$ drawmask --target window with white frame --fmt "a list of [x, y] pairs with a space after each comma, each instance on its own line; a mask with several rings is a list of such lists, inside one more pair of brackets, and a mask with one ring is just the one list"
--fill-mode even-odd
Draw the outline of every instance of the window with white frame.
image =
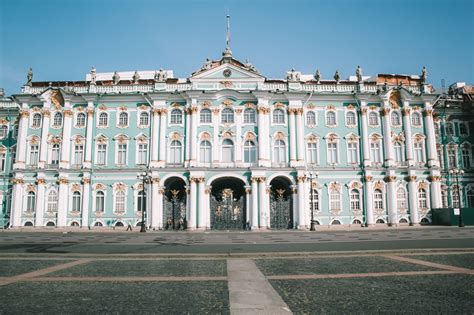
[[26, 211], [29, 212], [34, 212], [36, 208], [36, 196], [35, 192], [31, 191], [27, 193], [27, 204]]
[[443, 208], [447, 208], [449, 207], [448, 202], [448, 189], [446, 185], [442, 185], [441, 190], [442, 206]]
[[313, 188], [313, 189], [310, 190], [310, 201], [309, 199], [310, 206], [310, 210], [315, 210], [313, 211], [317, 212], [320, 210], [319, 203], [319, 194], [318, 190]]
[[445, 126], [446, 134], [449, 136], [454, 136], [454, 130], [453, 123], [451, 122], [446, 122]]
[[51, 164], [53, 165], [57, 165], [59, 164], [60, 156], [60, 145], [56, 143], [57, 144], [53, 144], [51, 150]]
[[418, 205], [420, 209], [424, 209], [428, 208], [427, 201], [427, 194], [425, 189], [421, 188], [418, 191]]
[[352, 189], [350, 193], [350, 204], [351, 212], [357, 212], [361, 210], [361, 205], [360, 194], [359, 190], [356, 189]]
[[423, 147], [423, 143], [422, 141], [418, 141], [414, 143], [414, 152], [415, 162], [420, 163], [424, 162]]
[[274, 143], [274, 149], [273, 162], [276, 163], [285, 163], [286, 161], [286, 146], [284, 141], [282, 140], [276, 140]]
[[467, 206], [469, 208], [474, 208], [474, 188], [471, 187], [470, 186], [466, 192]]
[[146, 194], [144, 190], [143, 189], [139, 191], [138, 190], [137, 199], [137, 212], [146, 211], [146, 205], [147, 201], [146, 198]]
[[247, 163], [254, 163], [256, 160], [256, 155], [257, 157], [256, 150], [256, 146], [254, 142], [250, 140], [246, 140], [244, 144], [244, 162]]
[[377, 112], [373, 111], [371, 111], [368, 116], [368, 121], [370, 126], [375, 126], [379, 125], [379, 116]]
[[441, 145], [437, 145], [437, 157], [440, 162], [441, 167], [444, 167], [444, 158], [443, 149]]
[[119, 116], [118, 125], [122, 127], [128, 126], [128, 113], [126, 112], [120, 112]]
[[413, 113], [412, 114], [411, 119], [412, 125], [417, 127], [421, 126], [421, 117], [420, 113], [416, 112], [415, 112]]
[[221, 113], [221, 123], [234, 123], [234, 111], [230, 108], [224, 108]]
[[211, 163], [212, 161], [212, 146], [210, 142], [210, 141], [205, 140], [200, 142], [200, 161], [203, 163]]
[[48, 193], [47, 204], [47, 212], [53, 213], [51, 212], [57, 212], [58, 208], [58, 194], [56, 190], [52, 190]]
[[122, 165], [122, 166], [127, 164], [127, 144], [125, 143], [118, 143], [117, 148], [117, 165]]
[[448, 166], [449, 168], [453, 168], [457, 167], [457, 150], [455, 146], [450, 145], [447, 150], [448, 162]]
[[31, 127], [33, 128], [37, 128], [41, 127], [42, 119], [42, 115], [38, 113], [35, 113], [32, 118], [32, 122]]
[[211, 123], [212, 121], [212, 114], [210, 109], [205, 108], [200, 111], [200, 123]]
[[451, 191], [453, 207], [456, 208], [460, 208], [460, 202], [459, 189], [460, 189], [458, 185], [452, 185], [451, 187]]
[[379, 140], [371, 140], [370, 145], [370, 156], [372, 163], [381, 163], [381, 141]]
[[76, 126], [79, 127], [84, 127], [86, 124], [86, 114], [81, 112], [76, 115]]
[[107, 127], [108, 123], [108, 114], [104, 112], [102, 112], [99, 114], [98, 125], [100, 127]]
[[337, 164], [338, 162], [337, 142], [330, 142], [327, 144], [328, 150], [328, 163], [331, 164]]
[[105, 210], [105, 195], [103, 191], [98, 191], [97, 190], [95, 199], [96, 209], [95, 207], [96, 212], [104, 212]]
[[144, 111], [141, 111], [139, 117], [139, 125], [142, 126], [148, 126], [149, 124], [149, 113]]
[[307, 143], [307, 163], [312, 164], [318, 164], [318, 145], [316, 142], [312, 141]]
[[62, 125], [62, 123], [63, 117], [61, 112], [56, 112], [53, 117], [53, 127], [61, 127]]
[[126, 212], [125, 211], [125, 192], [120, 190], [121, 191], [117, 191], [115, 197], [115, 212], [120, 213]]
[[400, 126], [401, 124], [401, 120], [400, 113], [396, 111], [392, 111], [391, 116], [391, 124], [394, 126]]
[[75, 212], [80, 212], [81, 210], [81, 194], [79, 191], [75, 191], [73, 194], [72, 199], [72, 211]]
[[244, 123], [255, 123], [256, 121], [256, 114], [254, 109], [252, 108], [246, 108], [244, 111]]
[[38, 164], [39, 152], [39, 145], [37, 144], [31, 144], [30, 147], [29, 161], [29, 165], [36, 165]]
[[400, 187], [397, 190], [397, 208], [399, 213], [400, 213], [404, 212], [407, 208], [407, 198], [405, 189], [404, 189]]
[[468, 130], [469, 130], [467, 126], [467, 123], [463, 122], [460, 122], [459, 125], [459, 129], [460, 135], [461, 137], [465, 137], [468, 136]]
[[346, 114], [346, 125], [351, 126], [357, 125], [356, 124], [356, 116], [355, 112], [351, 111], [348, 111]]
[[306, 115], [306, 119], [307, 123], [308, 126], [312, 126], [316, 125], [316, 115], [314, 111], [308, 111]]
[[462, 156], [463, 166], [466, 170], [467, 169], [471, 168], [471, 155], [470, 157], [471, 151], [468, 145], [464, 145], [461, 150]]
[[182, 124], [182, 119], [183, 119], [181, 110], [177, 109], [173, 109], [170, 114], [170, 124]]
[[350, 141], [347, 143], [348, 163], [351, 164], [357, 164], [358, 162], [358, 155], [359, 157], [358, 150], [358, 143], [354, 141]]
[[284, 124], [285, 122], [285, 114], [283, 110], [278, 108], [273, 110], [272, 118], [273, 124]]
[[234, 160], [234, 146], [233, 141], [229, 139], [225, 139], [222, 143], [222, 162], [233, 162]]
[[327, 111], [326, 114], [326, 125], [331, 126], [335, 126], [336, 124], [336, 113], [333, 111]]
[[147, 164], [148, 148], [148, 144], [146, 143], [138, 143], [137, 149], [137, 164], [140, 165], [145, 165]]
[[180, 164], [181, 162], [182, 149], [182, 145], [180, 141], [176, 140], [173, 140], [170, 145], [170, 164]]
[[330, 193], [330, 211], [340, 211], [341, 207], [340, 193], [339, 190], [335, 189], [332, 189]]
[[98, 145], [97, 143], [97, 151], [96, 164], [100, 165], [104, 165], [106, 164], [107, 152], [107, 144], [103, 143], [99, 143]]
[[395, 162], [399, 163], [405, 161], [405, 156], [404, 147], [401, 142], [397, 141], [396, 141], [393, 146], [395, 155]]
[[7, 125], [4, 125], [0, 126], [0, 139], [5, 139], [7, 137], [8, 133], [8, 127]]
[[84, 151], [84, 145], [80, 143], [74, 145], [74, 153], [73, 164], [77, 166], [78, 165], [82, 165], [83, 161]]
[[383, 209], [383, 194], [381, 190], [380, 189], [376, 189], [375, 188], [373, 197], [374, 205], [374, 209], [378, 211], [382, 211]]

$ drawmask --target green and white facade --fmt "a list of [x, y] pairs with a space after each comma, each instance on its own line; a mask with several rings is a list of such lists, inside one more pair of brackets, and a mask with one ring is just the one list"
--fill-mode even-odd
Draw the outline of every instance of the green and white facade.
[[[98, 73], [93, 69], [82, 82], [29, 82], [14, 99], [19, 108], [16, 158], [13, 164], [10, 223], [12, 227], [74, 226], [81, 227], [136, 225], [141, 222], [142, 208], [146, 208], [146, 225], [155, 229], [175, 228], [202, 229], [242, 229], [248, 224], [253, 230], [275, 228], [309, 228], [312, 209], [315, 222], [321, 225], [368, 225], [430, 222], [430, 209], [442, 207], [442, 181], [433, 110], [437, 97], [425, 81], [426, 76], [382, 75], [364, 77], [359, 68], [356, 75], [342, 81], [338, 74], [331, 80], [322, 79], [320, 74], [308, 75], [292, 70], [282, 79], [275, 80], [264, 77], [250, 64], [237, 61], [227, 49], [221, 59], [207, 62], [188, 78], [174, 78], [172, 70]], [[146, 182], [136, 176], [145, 172]], [[469, 158], [472, 166], [472, 149]]]

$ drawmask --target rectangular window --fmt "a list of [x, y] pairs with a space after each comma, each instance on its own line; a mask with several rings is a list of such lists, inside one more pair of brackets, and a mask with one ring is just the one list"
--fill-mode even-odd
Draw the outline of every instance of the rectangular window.
[[96, 160], [98, 165], [105, 165], [106, 163], [106, 159], [107, 145], [105, 144], [98, 144], [97, 147], [97, 160]]
[[120, 165], [126, 165], [127, 149], [127, 145], [125, 144], [120, 144], [118, 145], [117, 156], [117, 164]]
[[328, 143], [328, 163], [330, 164], [334, 164], [338, 163], [337, 154], [337, 144], [335, 143]]
[[145, 165], [147, 162], [147, 144], [139, 144], [138, 147], [138, 155], [137, 164], [141, 165]]
[[349, 142], [351, 143], [348, 143], [348, 163], [350, 164], [354, 164], [358, 163], [358, 156], [357, 143], [353, 142]]
[[5, 171], [6, 157], [5, 153], [1, 153], [3, 154], [0, 154], [0, 161], [1, 167], [1, 171]]
[[448, 158], [448, 166], [449, 168], [453, 168], [457, 167], [456, 158], [456, 150], [455, 148], [451, 148], [447, 150]]
[[76, 144], [74, 150], [74, 159], [73, 161], [74, 165], [82, 165], [83, 161], [83, 157], [84, 147], [82, 144]]
[[370, 143], [371, 153], [371, 159], [373, 163], [381, 163], [381, 160], [380, 142], [372, 142]]
[[469, 169], [471, 167], [470, 162], [470, 153], [469, 148], [465, 147], [462, 150], [462, 154], [463, 164], [464, 168]]
[[29, 164], [32, 165], [37, 165], [38, 161], [39, 147], [38, 145], [31, 145], [30, 148], [30, 159]]

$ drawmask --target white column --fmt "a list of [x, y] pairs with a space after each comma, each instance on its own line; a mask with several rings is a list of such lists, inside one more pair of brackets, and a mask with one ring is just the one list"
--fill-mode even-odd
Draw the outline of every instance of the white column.
[[240, 108], [235, 110], [236, 133], [235, 154], [235, 161], [236, 166], [240, 166], [241, 165], [243, 160], [242, 157], [242, 108], [241, 110]]
[[392, 225], [397, 225], [398, 221], [397, 205], [396, 200], [396, 176], [387, 176], [387, 195], [388, 203], [387, 201], [388, 209], [388, 223]]
[[13, 190], [12, 194], [13, 194], [11, 209], [11, 218], [10, 225], [14, 227], [18, 227], [21, 226], [21, 216], [23, 209], [22, 201], [23, 197], [23, 189], [24, 179], [22, 178], [16, 178], [12, 181], [13, 183]]
[[69, 107], [69, 102], [65, 102], [66, 109], [63, 112], [64, 116], [63, 127], [62, 144], [61, 153], [60, 168], [69, 168], [70, 152], [71, 137], [72, 119], [73, 114]]
[[296, 109], [292, 108], [291, 108], [289, 109], [288, 110], [288, 121], [289, 125], [290, 141], [289, 145], [290, 149], [290, 166], [294, 166], [297, 159], [296, 154], [296, 149], [297, 145], [296, 140], [295, 116]]
[[[17, 151], [15, 167], [13, 168], [20, 168], [24, 169], [26, 161], [26, 149], [27, 147], [26, 140], [28, 129], [28, 119], [29, 113], [27, 109], [21, 109], [20, 112], [19, 130], [17, 140], [18, 145], [17, 146]], [[28, 105], [23, 104], [24, 107]]]
[[410, 166], [414, 165], [413, 145], [411, 127], [410, 109], [408, 103], [409, 102], [404, 102], [404, 107], [402, 111], [403, 115], [403, 124], [405, 136], [406, 152], [407, 159], [409, 167]]
[[259, 189], [259, 205], [260, 213], [259, 211], [260, 219], [260, 223], [259, 227], [262, 228], [266, 228], [267, 226], [267, 218], [268, 212], [266, 208], [265, 197], [266, 199], [266, 190], [265, 177], [259, 177], [259, 185], [258, 183]]
[[300, 221], [299, 217], [298, 198], [298, 190], [296, 185], [292, 185], [291, 187], [293, 215], [293, 228], [298, 228], [298, 225]]
[[197, 219], [196, 214], [197, 209], [196, 186], [196, 178], [192, 177], [189, 178], [190, 184], [190, 196], [189, 201], [190, 201], [188, 206], [190, 210], [188, 224], [188, 228], [195, 229], [196, 227], [196, 223]]
[[206, 199], [205, 188], [205, 181], [204, 177], [200, 177], [197, 179], [198, 191], [198, 228], [205, 229], [207, 224], [206, 219], [206, 208], [205, 203]]
[[370, 166], [370, 162], [369, 143], [369, 137], [367, 119], [367, 109], [366, 104], [365, 102], [361, 102], [361, 119], [362, 133], [361, 137], [362, 141], [363, 157], [363, 162], [364, 166]]
[[164, 187], [162, 187], [158, 186], [158, 192], [157, 199], [158, 199], [156, 204], [157, 208], [156, 213], [157, 211], [157, 227], [158, 229], [162, 229], [164, 224], [163, 214], [164, 198]]
[[211, 225], [210, 214], [210, 198], [211, 190], [210, 186], [206, 186], [204, 190], [204, 208], [206, 224], [205, 223], [206, 229], [210, 229]]
[[304, 151], [305, 153], [304, 146], [304, 139], [305, 137], [304, 132], [303, 113], [303, 108], [298, 108], [296, 113], [296, 117], [297, 139], [297, 155], [298, 165], [304, 165], [305, 156]]
[[297, 179], [297, 186], [298, 208], [298, 228], [307, 228], [307, 224], [305, 214], [306, 207], [305, 198], [305, 182], [306, 178], [303, 176], [298, 176]]
[[366, 210], [366, 222], [368, 226], [374, 225], [375, 223], [373, 209], [373, 190], [372, 185], [373, 187], [372, 181], [373, 177], [369, 175], [365, 175], [365, 183], [364, 187], [365, 189], [364, 193], [366, 202], [365, 204]]
[[259, 159], [258, 166], [270, 166], [270, 146], [269, 139], [270, 135], [269, 134], [269, 108], [264, 104], [259, 104], [257, 109], [258, 115], [258, 141], [259, 145], [258, 147]]
[[43, 106], [44, 106], [42, 118], [42, 129], [41, 133], [40, 152], [38, 167], [39, 168], [44, 168], [47, 160], [47, 156], [48, 146], [47, 142], [48, 138], [50, 121], [50, 113], [49, 108], [48, 110], [49, 104], [45, 101]]
[[245, 214], [245, 228], [247, 225], [247, 221], [250, 225], [251, 219], [250, 209], [251, 207], [251, 187], [246, 185], [245, 187], [244, 185], [246, 195], [245, 196], [245, 205], [246, 209]]
[[151, 216], [151, 227], [157, 229], [155, 228], [159, 228], [158, 205], [160, 197], [159, 196], [159, 178], [153, 177], [151, 179], [151, 193], [147, 193], [149, 194], [147, 195], [151, 197], [151, 209], [147, 212], [152, 215]]
[[[196, 107], [194, 103], [193, 105], [189, 110], [189, 111], [191, 122], [190, 121], [191, 126], [190, 139], [188, 139], [190, 143], [190, 166], [197, 166], [197, 151], [198, 145], [197, 136], [198, 114], [197, 115], [198, 110], [197, 105]], [[194, 98], [192, 101], [195, 102]]]
[[164, 167], [166, 163], [166, 152], [167, 148], [166, 139], [166, 128], [167, 110], [163, 108], [163, 109], [160, 110], [160, 116], [159, 137], [159, 163], [161, 167]]
[[57, 220], [57, 226], [60, 227], [65, 227], [67, 224], [68, 201], [68, 180], [67, 176], [64, 175], [66, 174], [60, 174], [58, 179], [59, 183], [58, 209]]
[[220, 133], [219, 128], [219, 108], [215, 108], [212, 110], [213, 114], [213, 135], [212, 156], [212, 164], [214, 165], [218, 165], [219, 163], [219, 137]]
[[426, 131], [427, 141], [428, 165], [431, 167], [440, 165], [438, 159], [436, 149], [436, 141], [434, 127], [433, 117], [432, 115], [433, 111], [430, 103], [426, 102], [425, 105], [424, 120]]
[[44, 217], [45, 195], [45, 179], [43, 178], [38, 178], [37, 181], [37, 187], [36, 204], [35, 225], [36, 227], [40, 227], [44, 226]]
[[385, 166], [388, 167], [392, 166], [394, 163], [394, 152], [392, 138], [391, 134], [390, 115], [390, 105], [388, 101], [384, 101], [384, 107], [381, 112], [383, 119], [383, 137], [385, 156]]
[[270, 219], [271, 214], [270, 213], [270, 198], [271, 186], [269, 185], [265, 185], [265, 193], [264, 204], [264, 208], [266, 212], [266, 227], [269, 228], [271, 227]]
[[258, 178], [256, 177], [252, 177], [251, 180], [251, 187], [252, 207], [252, 216], [251, 225], [252, 229], [258, 229], [259, 227], [258, 220], [259, 216], [258, 205], [259, 207], [258, 200], [258, 182], [257, 184]]
[[434, 175], [436, 176], [431, 176], [431, 189], [430, 193], [431, 197], [431, 208], [442, 208], [441, 186], [441, 176], [438, 176]]
[[92, 166], [92, 157], [93, 139], [94, 107], [92, 100], [91, 102], [88, 102], [87, 113], [87, 122], [85, 150], [85, 159], [83, 164], [85, 168], [91, 168]]
[[191, 125], [192, 119], [192, 115], [191, 108], [186, 108], [184, 111], [185, 121], [186, 119], [185, 128], [185, 153], [184, 166], [186, 167], [190, 165], [191, 155], [192, 145], [193, 147], [192, 129]]
[[152, 132], [150, 136], [151, 140], [151, 148], [150, 146], [151, 153], [151, 157], [150, 166], [155, 168], [158, 164], [159, 156], [158, 157], [159, 143], [159, 135], [160, 137], [159, 128], [159, 120], [160, 116], [159, 114], [159, 110], [153, 107], [152, 112]]
[[81, 227], [84, 228], [88, 228], [89, 226], [89, 214], [90, 208], [89, 210], [90, 190], [90, 177], [83, 177], [82, 182], [83, 186], [82, 197], [82, 218]]
[[409, 176], [408, 189], [409, 200], [408, 201], [410, 213], [410, 223], [415, 225], [419, 223], [418, 207], [417, 202], [417, 194], [416, 181], [417, 177], [415, 176]]

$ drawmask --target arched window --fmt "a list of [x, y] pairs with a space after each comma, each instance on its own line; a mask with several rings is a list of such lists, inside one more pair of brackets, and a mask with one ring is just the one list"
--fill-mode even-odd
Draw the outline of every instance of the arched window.
[[81, 193], [77, 191], [76, 190], [73, 194], [72, 199], [72, 211], [75, 212], [80, 212], [81, 210]]
[[383, 195], [381, 190], [380, 189], [376, 189], [374, 192], [373, 198], [374, 204], [374, 209], [380, 211], [384, 210], [383, 209]]
[[170, 149], [170, 163], [173, 164], [179, 164], [181, 163], [182, 149], [182, 145], [180, 141], [174, 140], [171, 142]]
[[328, 111], [326, 114], [326, 125], [330, 125], [331, 126], [336, 125], [336, 115], [334, 111]]
[[33, 128], [37, 128], [41, 127], [41, 122], [42, 118], [41, 114], [37, 113], [36, 112], [33, 116], [32, 122], [32, 126]]
[[381, 148], [380, 141], [378, 140], [372, 140], [370, 144], [370, 149], [371, 161], [374, 163], [381, 163]]
[[115, 212], [120, 213], [126, 212], [125, 211], [125, 192], [121, 191], [119, 191], [116, 193], [115, 208]]
[[376, 112], [372, 111], [373, 112], [370, 112], [368, 117], [369, 119], [369, 125], [373, 126], [377, 126], [379, 124], [378, 115]]
[[340, 193], [338, 190], [335, 189], [330, 192], [330, 211], [339, 211], [341, 210], [341, 206]]
[[251, 108], [248, 108], [244, 110], [244, 123], [255, 123], [256, 121], [256, 117], [255, 110]]
[[404, 189], [400, 187], [397, 191], [397, 207], [399, 214], [407, 209], [407, 202], [406, 193]]
[[415, 112], [412, 115], [411, 119], [413, 127], [414, 126], [421, 126], [421, 118], [419, 113]]
[[58, 127], [62, 126], [62, 114], [60, 112], [56, 112], [53, 118], [53, 127]]
[[0, 128], [0, 139], [3, 139], [7, 137], [8, 131], [8, 126], [4, 125], [3, 124]]
[[143, 126], [147, 126], [149, 123], [149, 116], [148, 112], [143, 111], [140, 113], [139, 120], [139, 125]]
[[254, 142], [250, 140], [246, 140], [244, 144], [244, 162], [247, 163], [252, 163], [256, 161], [256, 147]]
[[99, 222], [95, 222], [94, 226], [98, 227], [102, 227], [104, 225], [102, 223], [98, 221]]
[[121, 112], [119, 115], [119, 126], [128, 126], [128, 113], [126, 112]]
[[308, 142], [307, 145], [307, 163], [312, 164], [318, 164], [318, 160], [317, 143], [313, 142]]
[[398, 112], [394, 111], [391, 114], [391, 124], [395, 126], [399, 126], [401, 123], [400, 114]]
[[137, 196], [137, 211], [141, 212], [142, 211], [146, 211], [146, 202], [147, 202], [146, 198], [146, 194], [143, 190], [139, 190]]
[[405, 158], [404, 149], [401, 143], [397, 141], [394, 144], [395, 161], [397, 162], [401, 162], [405, 161]]
[[182, 114], [181, 110], [177, 109], [173, 109], [171, 112], [170, 117], [170, 124], [182, 124]]
[[354, 112], [352, 111], [348, 111], [346, 114], [346, 125], [351, 126], [355, 125], [356, 123], [356, 117]]
[[420, 141], [418, 141], [414, 143], [414, 150], [415, 162], [420, 163], [424, 162], [423, 151], [423, 143]]
[[350, 193], [350, 203], [351, 211], [353, 212], [357, 212], [361, 210], [360, 194], [359, 190], [356, 189], [352, 189]]
[[98, 125], [101, 127], [106, 127], [108, 124], [108, 114], [104, 112], [103, 112], [99, 114], [99, 121]]
[[60, 164], [59, 163], [60, 157], [60, 148], [59, 144], [53, 144], [51, 151], [51, 164], [56, 165]]
[[221, 113], [221, 122], [224, 123], [234, 123], [234, 111], [230, 108], [224, 108]]
[[47, 211], [50, 212], [57, 212], [58, 208], [58, 195], [56, 191], [57, 190], [51, 190], [48, 195], [47, 204]]
[[200, 123], [211, 123], [212, 121], [212, 114], [210, 109], [202, 109], [200, 112]]
[[95, 200], [96, 204], [96, 212], [104, 212], [105, 210], [105, 195], [103, 191], [97, 191]]
[[202, 141], [200, 145], [200, 161], [203, 163], [211, 163], [212, 159], [212, 147], [210, 142], [206, 140], [204, 141]]
[[76, 126], [79, 127], [84, 127], [86, 124], [86, 117], [85, 113], [78, 113], [76, 116]]
[[474, 190], [473, 188], [469, 188], [466, 193], [467, 205], [468, 208], [474, 208]]
[[[315, 210], [313, 211], [317, 212], [320, 210], [319, 207], [319, 194], [317, 190], [315, 189], [311, 189], [310, 194], [309, 200], [310, 204], [310, 210]], [[311, 195], [312, 193], [312, 197]], [[311, 203], [312, 201], [312, 205]]]
[[286, 161], [286, 146], [284, 141], [282, 140], [276, 140], [274, 144], [274, 162], [277, 163], [285, 163]]
[[234, 158], [234, 146], [233, 141], [229, 139], [225, 139], [222, 144], [222, 162], [233, 162]]
[[316, 115], [314, 111], [308, 111], [306, 115], [307, 123], [307, 125], [311, 126], [316, 125]]
[[27, 195], [27, 206], [26, 211], [29, 212], [33, 212], [35, 211], [36, 203], [36, 196], [34, 192], [30, 191]]
[[283, 110], [281, 109], [275, 109], [272, 116], [273, 118], [273, 123], [276, 124], [284, 124], [285, 122], [285, 114]]
[[427, 197], [426, 190], [422, 188], [421, 187], [418, 191], [418, 204], [420, 209], [424, 209], [428, 208], [427, 201]]

